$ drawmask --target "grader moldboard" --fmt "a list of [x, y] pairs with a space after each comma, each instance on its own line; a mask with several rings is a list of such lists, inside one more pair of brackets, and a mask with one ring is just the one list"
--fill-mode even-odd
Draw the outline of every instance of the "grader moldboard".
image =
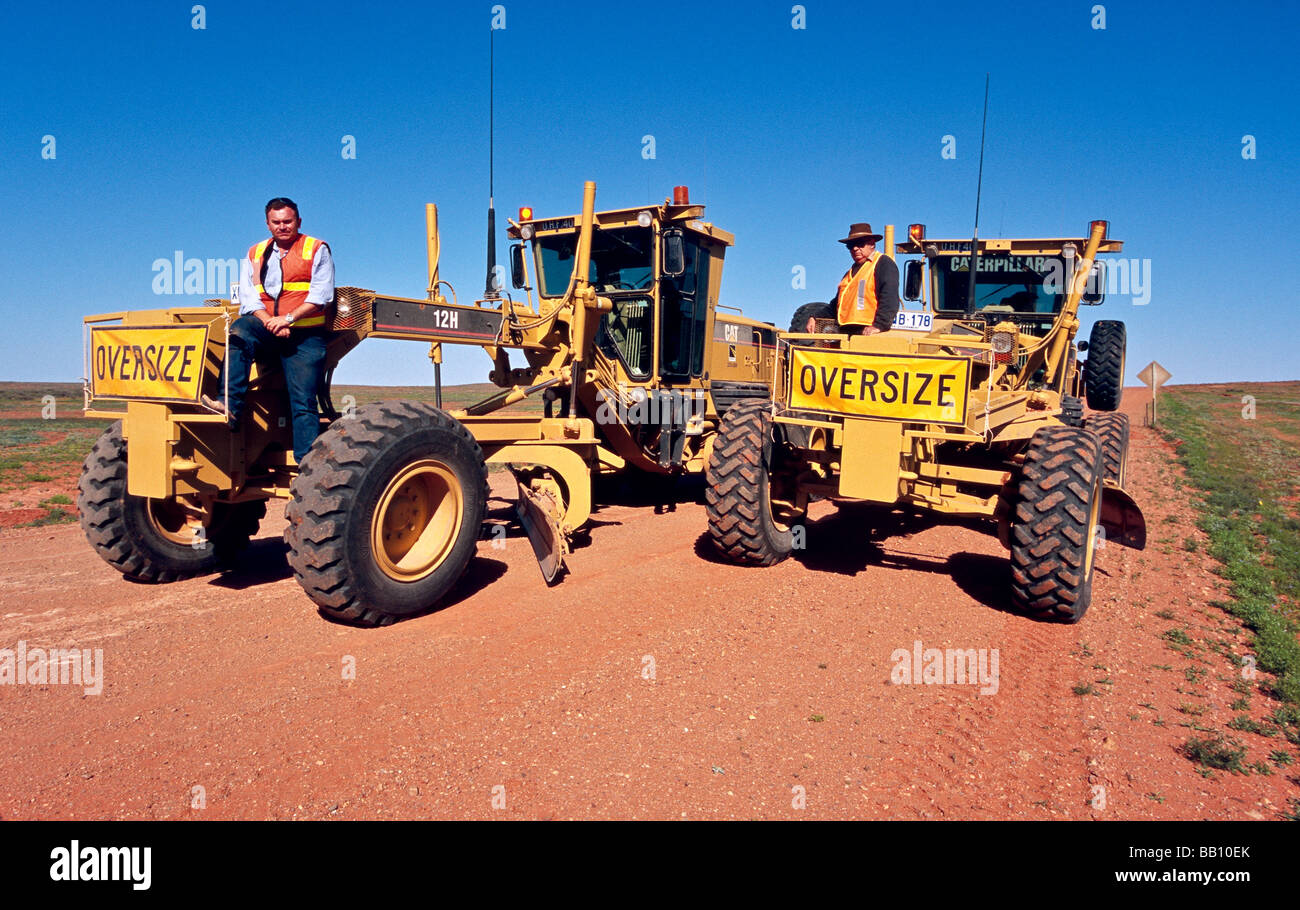
[[[1145, 521], [1124, 487], [1129, 435], [1128, 418], [1119, 413], [1126, 341], [1123, 322], [1098, 320], [1086, 345], [1075, 346], [1079, 305], [1102, 303], [1100, 253], [1120, 252], [1122, 242], [1108, 239], [1106, 222], [1092, 222], [1087, 238], [981, 240], [948, 240], [926, 240], [924, 225], [911, 225], [899, 252], [923, 257], [906, 262], [903, 296], [923, 309], [900, 312], [892, 332], [854, 336], [841, 333], [829, 304], [811, 303], [797, 310], [789, 333], [780, 333], [774, 395], [737, 403], [724, 415], [707, 470], [708, 527], [717, 551], [734, 563], [767, 566], [789, 557], [810, 502], [817, 498], [873, 503], [888, 508], [991, 518], [1011, 556], [1011, 594], [1020, 611], [1039, 618], [1078, 621], [1089, 606], [1096, 551], [1105, 540], [1140, 549], [1145, 546]], [[1085, 419], [1081, 393], [1099, 414]], [[1087, 364], [1077, 362], [1077, 349], [1089, 350]], [[892, 253], [893, 231], [886, 229], [886, 251]]]
[[[87, 316], [86, 415], [117, 420], [86, 458], [78, 498], [84, 531], [99, 555], [125, 575], [145, 582], [170, 582], [227, 565], [256, 531], [270, 498], [287, 498], [289, 562], [303, 588], [325, 615], [360, 625], [382, 625], [432, 609], [460, 578], [476, 549], [485, 515], [488, 463], [509, 466], [520, 484], [519, 513], [548, 583], [558, 579], [575, 536], [591, 516], [595, 474], [669, 475], [704, 471], [720, 416], [736, 401], [769, 396], [776, 336], [774, 326], [717, 310], [723, 258], [734, 237], [702, 219], [703, 205], [691, 204], [684, 186], [661, 205], [594, 212], [595, 184], [585, 184], [581, 215], [538, 220], [525, 208], [507, 234], [531, 244], [536, 304], [522, 242], [511, 245], [512, 284], [526, 291], [527, 303], [501, 297], [495, 286], [471, 306], [442, 296], [436, 208], [426, 206], [429, 270], [428, 299], [409, 299], [341, 286], [329, 318], [330, 338], [322, 406], [326, 427], [300, 466], [294, 464], [284, 381], [277, 367], [255, 367], [240, 432], [199, 402], [223, 390], [226, 338], [239, 306], [225, 299], [207, 305]], [[442, 344], [480, 345], [494, 363], [489, 377], [502, 391], [459, 411], [407, 400], [365, 404], [340, 416], [331, 403], [328, 380], [340, 359], [367, 337], [427, 341], [440, 403]], [[498, 414], [507, 405], [540, 394], [545, 416]], [[510, 351], [520, 352], [527, 366], [511, 367]], [[125, 409], [102, 410], [103, 401], [125, 402]]]

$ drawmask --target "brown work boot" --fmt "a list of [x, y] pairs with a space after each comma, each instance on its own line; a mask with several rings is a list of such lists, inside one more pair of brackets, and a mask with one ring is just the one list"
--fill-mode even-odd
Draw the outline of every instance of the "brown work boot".
[[229, 416], [228, 409], [225, 402], [211, 397], [205, 394], [200, 396], [200, 404], [210, 410], [224, 415]]
[[212, 411], [227, 417], [227, 425], [231, 432], [239, 432], [242, 425], [240, 418], [237, 416], [232, 416], [225, 402], [218, 400], [205, 394], [200, 396], [200, 404]]

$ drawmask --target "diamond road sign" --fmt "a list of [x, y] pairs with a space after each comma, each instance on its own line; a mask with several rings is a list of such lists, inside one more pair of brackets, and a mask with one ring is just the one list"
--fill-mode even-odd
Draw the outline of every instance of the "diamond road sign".
[[1154, 389], [1158, 388], [1171, 378], [1171, 374], [1157, 362], [1153, 361], [1138, 374], [1138, 378], [1145, 384]]

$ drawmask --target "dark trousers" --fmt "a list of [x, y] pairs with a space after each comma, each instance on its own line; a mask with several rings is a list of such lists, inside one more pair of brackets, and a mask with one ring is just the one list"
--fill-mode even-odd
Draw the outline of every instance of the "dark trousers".
[[229, 397], [227, 404], [232, 422], [242, 418], [252, 365], [255, 361], [266, 362], [278, 357], [281, 362], [287, 384], [292, 422], [295, 461], [301, 463], [320, 431], [317, 395], [322, 379], [323, 365], [327, 347], [325, 331], [320, 328], [291, 329], [289, 338], [278, 338], [269, 331], [255, 315], [249, 314], [237, 319], [232, 327], [228, 342]]

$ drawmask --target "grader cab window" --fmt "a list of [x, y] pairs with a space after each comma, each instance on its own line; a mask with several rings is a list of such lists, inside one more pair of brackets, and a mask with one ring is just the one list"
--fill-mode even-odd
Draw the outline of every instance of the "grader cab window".
[[[1060, 257], [990, 253], [979, 257], [976, 286], [975, 312], [1050, 316], [1058, 312], [1064, 300], [1063, 290], [1065, 281], [1064, 260]], [[969, 290], [970, 255], [938, 257], [934, 265], [938, 281], [937, 309], [946, 312], [965, 312]]]
[[[623, 291], [648, 290], [653, 280], [653, 237], [649, 228], [629, 228], [592, 230], [592, 248], [587, 279], [599, 293]], [[540, 285], [542, 297], [558, 297], [563, 295], [569, 284], [573, 269], [578, 237], [577, 232], [538, 238]]]
[[708, 309], [708, 298], [710, 254], [692, 239], [688, 238], [685, 244], [685, 271], [677, 277], [662, 279], [660, 287], [662, 320], [660, 362], [662, 374], [666, 377], [686, 378], [700, 375], [703, 368], [705, 341], [704, 335]]
[[613, 309], [602, 316], [596, 336], [596, 343], [607, 356], [620, 358], [631, 377], [638, 379], [649, 378], [652, 369], [653, 307], [651, 297], [642, 295], [611, 295]]

